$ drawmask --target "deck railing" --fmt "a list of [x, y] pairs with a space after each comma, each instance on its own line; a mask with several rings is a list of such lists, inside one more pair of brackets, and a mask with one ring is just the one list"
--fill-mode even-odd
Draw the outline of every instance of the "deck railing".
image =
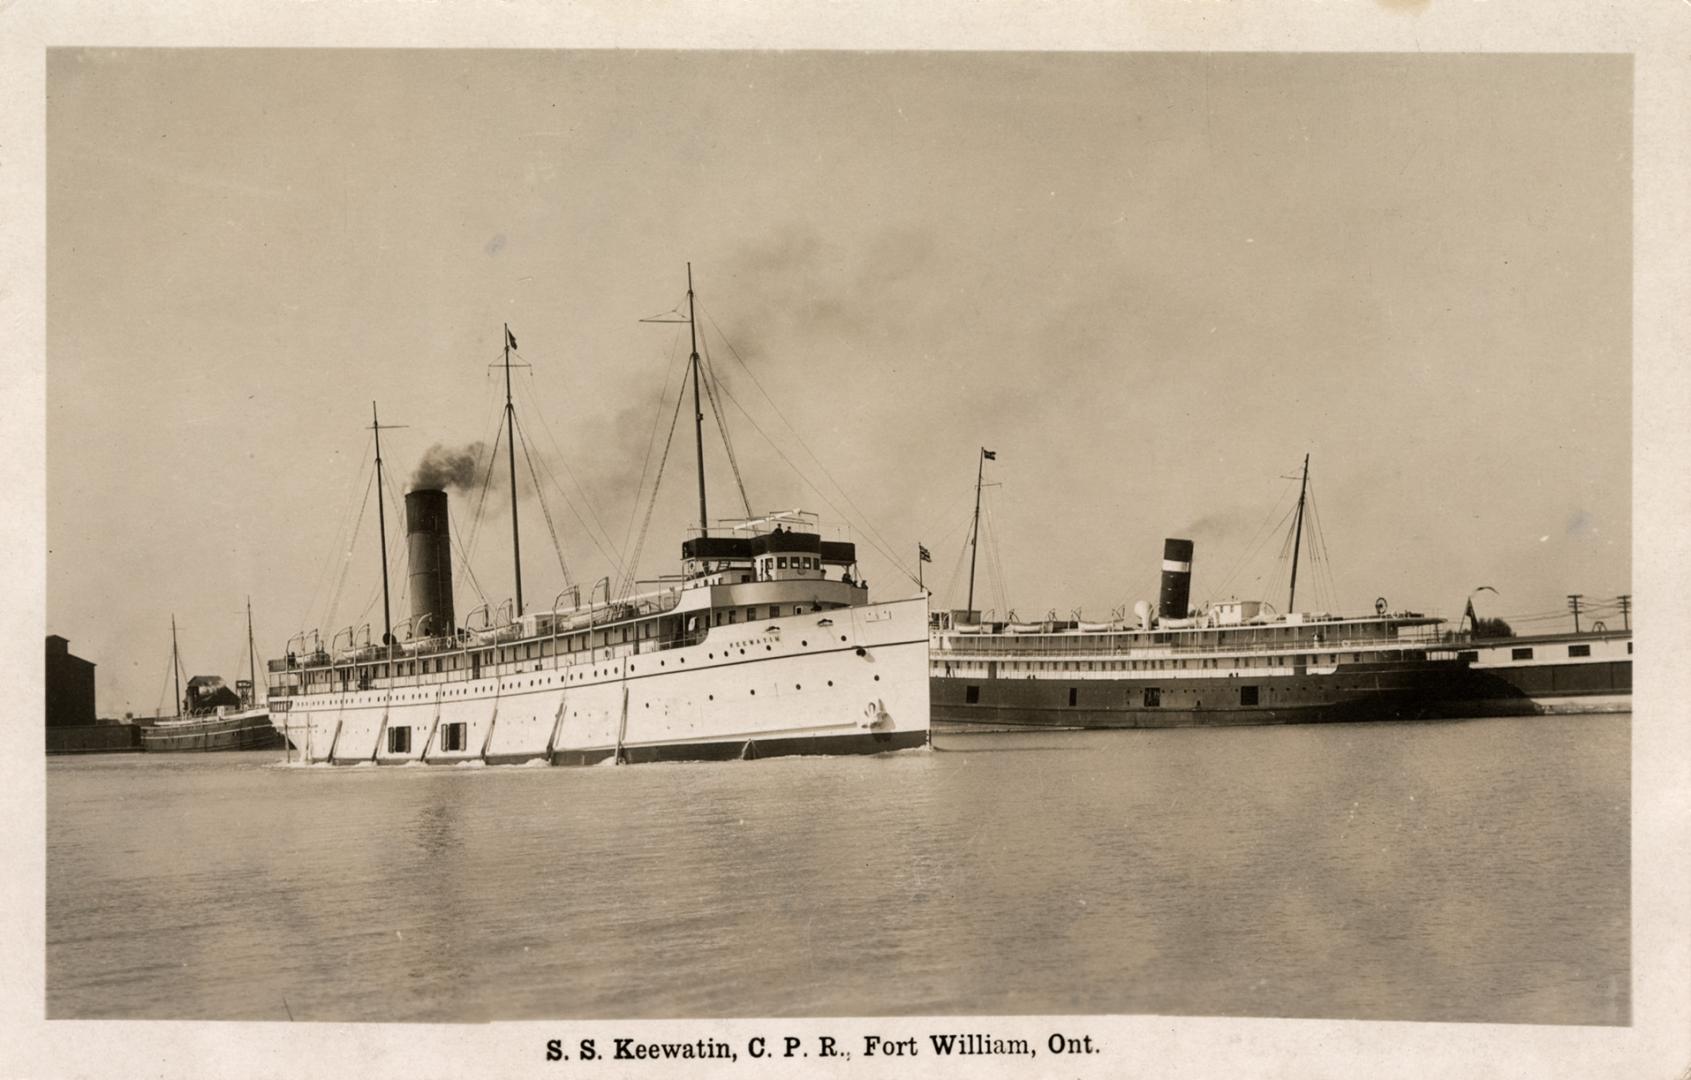
[[1059, 657], [1134, 656], [1207, 656], [1245, 653], [1304, 654], [1349, 652], [1431, 647], [1449, 642], [1449, 635], [1429, 628], [1424, 632], [1409, 631], [1390, 637], [1345, 638], [1316, 640], [1307, 638], [1192, 644], [1135, 640], [1108, 633], [997, 635], [982, 635], [947, 632], [937, 633], [940, 654], [959, 657], [986, 657], [1055, 656]]

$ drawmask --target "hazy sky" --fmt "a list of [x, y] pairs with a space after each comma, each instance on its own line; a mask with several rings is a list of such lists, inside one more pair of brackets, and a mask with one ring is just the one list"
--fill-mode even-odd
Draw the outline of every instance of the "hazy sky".
[[[262, 657], [298, 630], [381, 620], [373, 504], [349, 557], [345, 537], [363, 498], [371, 399], [383, 410], [384, 455], [398, 489], [428, 448], [494, 438], [502, 322], [521, 343], [517, 401], [572, 577], [586, 584], [615, 570], [601, 546], [625, 557], [644, 511], [635, 498], [655, 424], [661, 448], [685, 351], [685, 327], [638, 323], [680, 304], [691, 259], [708, 349], [726, 392], [729, 429], [754, 509], [804, 507], [851, 532], [878, 595], [914, 591], [872, 539], [913, 569], [917, 541], [928, 544], [936, 605], [962, 605], [977, 447], [993, 448], [977, 607], [1096, 616], [1154, 593], [1164, 536], [1197, 542], [1194, 594], [1286, 597], [1275, 534], [1307, 451], [1328, 562], [1300, 576], [1300, 606], [1366, 610], [1375, 599], [1455, 617], [1472, 587], [1491, 584], [1481, 613], [1534, 613], [1630, 591], [1631, 68], [1625, 56], [97, 51], [54, 51], [48, 59], [48, 628], [98, 664], [101, 713], [168, 711], [168, 620], [176, 613], [188, 669], [233, 678], [244, 656], [242, 598], [251, 594]], [[670, 572], [696, 508], [691, 430], [679, 428], [640, 565], [645, 576]], [[547, 607], [564, 581], [522, 463], [525, 599]], [[509, 515], [499, 491], [483, 516], [471, 563], [489, 601], [510, 596]], [[719, 439], [706, 430], [713, 517], [740, 512]], [[476, 499], [454, 496], [457, 527], [469, 537]], [[460, 576], [459, 611], [482, 602]]]

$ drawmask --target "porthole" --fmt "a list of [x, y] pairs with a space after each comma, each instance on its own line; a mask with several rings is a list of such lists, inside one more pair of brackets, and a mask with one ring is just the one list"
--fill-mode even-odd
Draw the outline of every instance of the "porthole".
[[801, 647], [808, 647], [808, 640], [801, 640]]
[[802, 690], [802, 685], [800, 684], [795, 684], [795, 690]]
[[880, 681], [880, 677], [877, 673], [874, 677], [874, 681]]
[[832, 686], [834, 685], [832, 680], [828, 680], [827, 685], [831, 687]]
[[754, 697], [756, 693], [756, 690], [751, 688], [750, 693]]
[[708, 694], [708, 699], [714, 701], [714, 694], [710, 694], [709, 696]]

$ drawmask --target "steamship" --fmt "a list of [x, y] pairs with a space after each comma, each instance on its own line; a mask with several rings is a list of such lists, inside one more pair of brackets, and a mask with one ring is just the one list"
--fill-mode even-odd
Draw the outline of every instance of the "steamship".
[[1488, 693], [1463, 659], [1444, 646], [1440, 618], [1389, 608], [1382, 597], [1372, 615], [1348, 616], [1303, 612], [1274, 613], [1263, 601], [1224, 600], [1192, 613], [1188, 607], [1194, 544], [1186, 539], [1165, 540], [1159, 601], [1155, 612], [1141, 602], [1134, 619], [1092, 624], [1052, 619], [1036, 624], [980, 623], [967, 612], [938, 613], [933, 620], [930, 663], [932, 709], [935, 725], [946, 728], [1149, 728], [1431, 718], [1450, 715], [1460, 701], [1483, 699]]
[[180, 684], [181, 668], [174, 617], [172, 621], [172, 669], [176, 676], [179, 713], [175, 717], [142, 722], [139, 731], [141, 749], [148, 752], [195, 752], [272, 749], [282, 745], [282, 739], [271, 723], [267, 706], [257, 701], [255, 662], [256, 654], [252, 642], [251, 611], [248, 607], [249, 680], [236, 682], [236, 690], [230, 690], [221, 677], [200, 675], [189, 678], [185, 694]]
[[[561, 765], [753, 758], [800, 754], [870, 754], [924, 746], [929, 734], [926, 595], [874, 602], [857, 570], [855, 544], [823, 538], [812, 515], [796, 511], [745, 521], [714, 534], [707, 524], [701, 452], [699, 527], [681, 546], [681, 572], [646, 593], [573, 602], [540, 611], [523, 611], [519, 559], [513, 617], [503, 625], [472, 629], [455, 618], [447, 492], [437, 488], [414, 489], [404, 497], [411, 611], [405, 641], [388, 631], [380, 642], [325, 649], [296, 634], [299, 647], [268, 663], [270, 721], [307, 763], [544, 763]], [[699, 358], [696, 335], [692, 356], [695, 424], [703, 424], [698, 398]], [[507, 421], [514, 425], [509, 393], [509, 354], [516, 341], [506, 329]], [[380, 489], [380, 425], [373, 422]], [[692, 323], [692, 291], [689, 279], [687, 321]]]
[[[1575, 639], [1479, 641], [1443, 630], [1445, 619], [1391, 607], [1380, 597], [1372, 615], [1345, 616], [1296, 610], [1297, 569], [1309, 476], [1306, 456], [1291, 540], [1292, 572], [1286, 613], [1275, 612], [1261, 600], [1228, 599], [1191, 610], [1190, 584], [1194, 545], [1190, 539], [1165, 539], [1158, 604], [1136, 604], [1134, 618], [1102, 623], [1049, 619], [1039, 623], [981, 622], [973, 608], [973, 563], [968, 609], [934, 615], [930, 629], [930, 691], [934, 723], [943, 728], [1150, 728], [1376, 720], [1441, 719], [1507, 714], [1625, 709], [1630, 703], [1630, 633], [1586, 635]], [[978, 533], [981, 472], [977, 473], [976, 529]]]

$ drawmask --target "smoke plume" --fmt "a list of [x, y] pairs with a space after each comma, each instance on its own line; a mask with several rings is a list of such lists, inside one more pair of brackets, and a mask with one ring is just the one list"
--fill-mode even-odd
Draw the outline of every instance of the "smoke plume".
[[[485, 442], [477, 441], [468, 445], [448, 448], [443, 444], [436, 444], [428, 450], [412, 475], [410, 489], [456, 489], [464, 493], [473, 492], [481, 480], [480, 472], [486, 467], [487, 448]], [[495, 469], [492, 481], [497, 485], [498, 477]]]

